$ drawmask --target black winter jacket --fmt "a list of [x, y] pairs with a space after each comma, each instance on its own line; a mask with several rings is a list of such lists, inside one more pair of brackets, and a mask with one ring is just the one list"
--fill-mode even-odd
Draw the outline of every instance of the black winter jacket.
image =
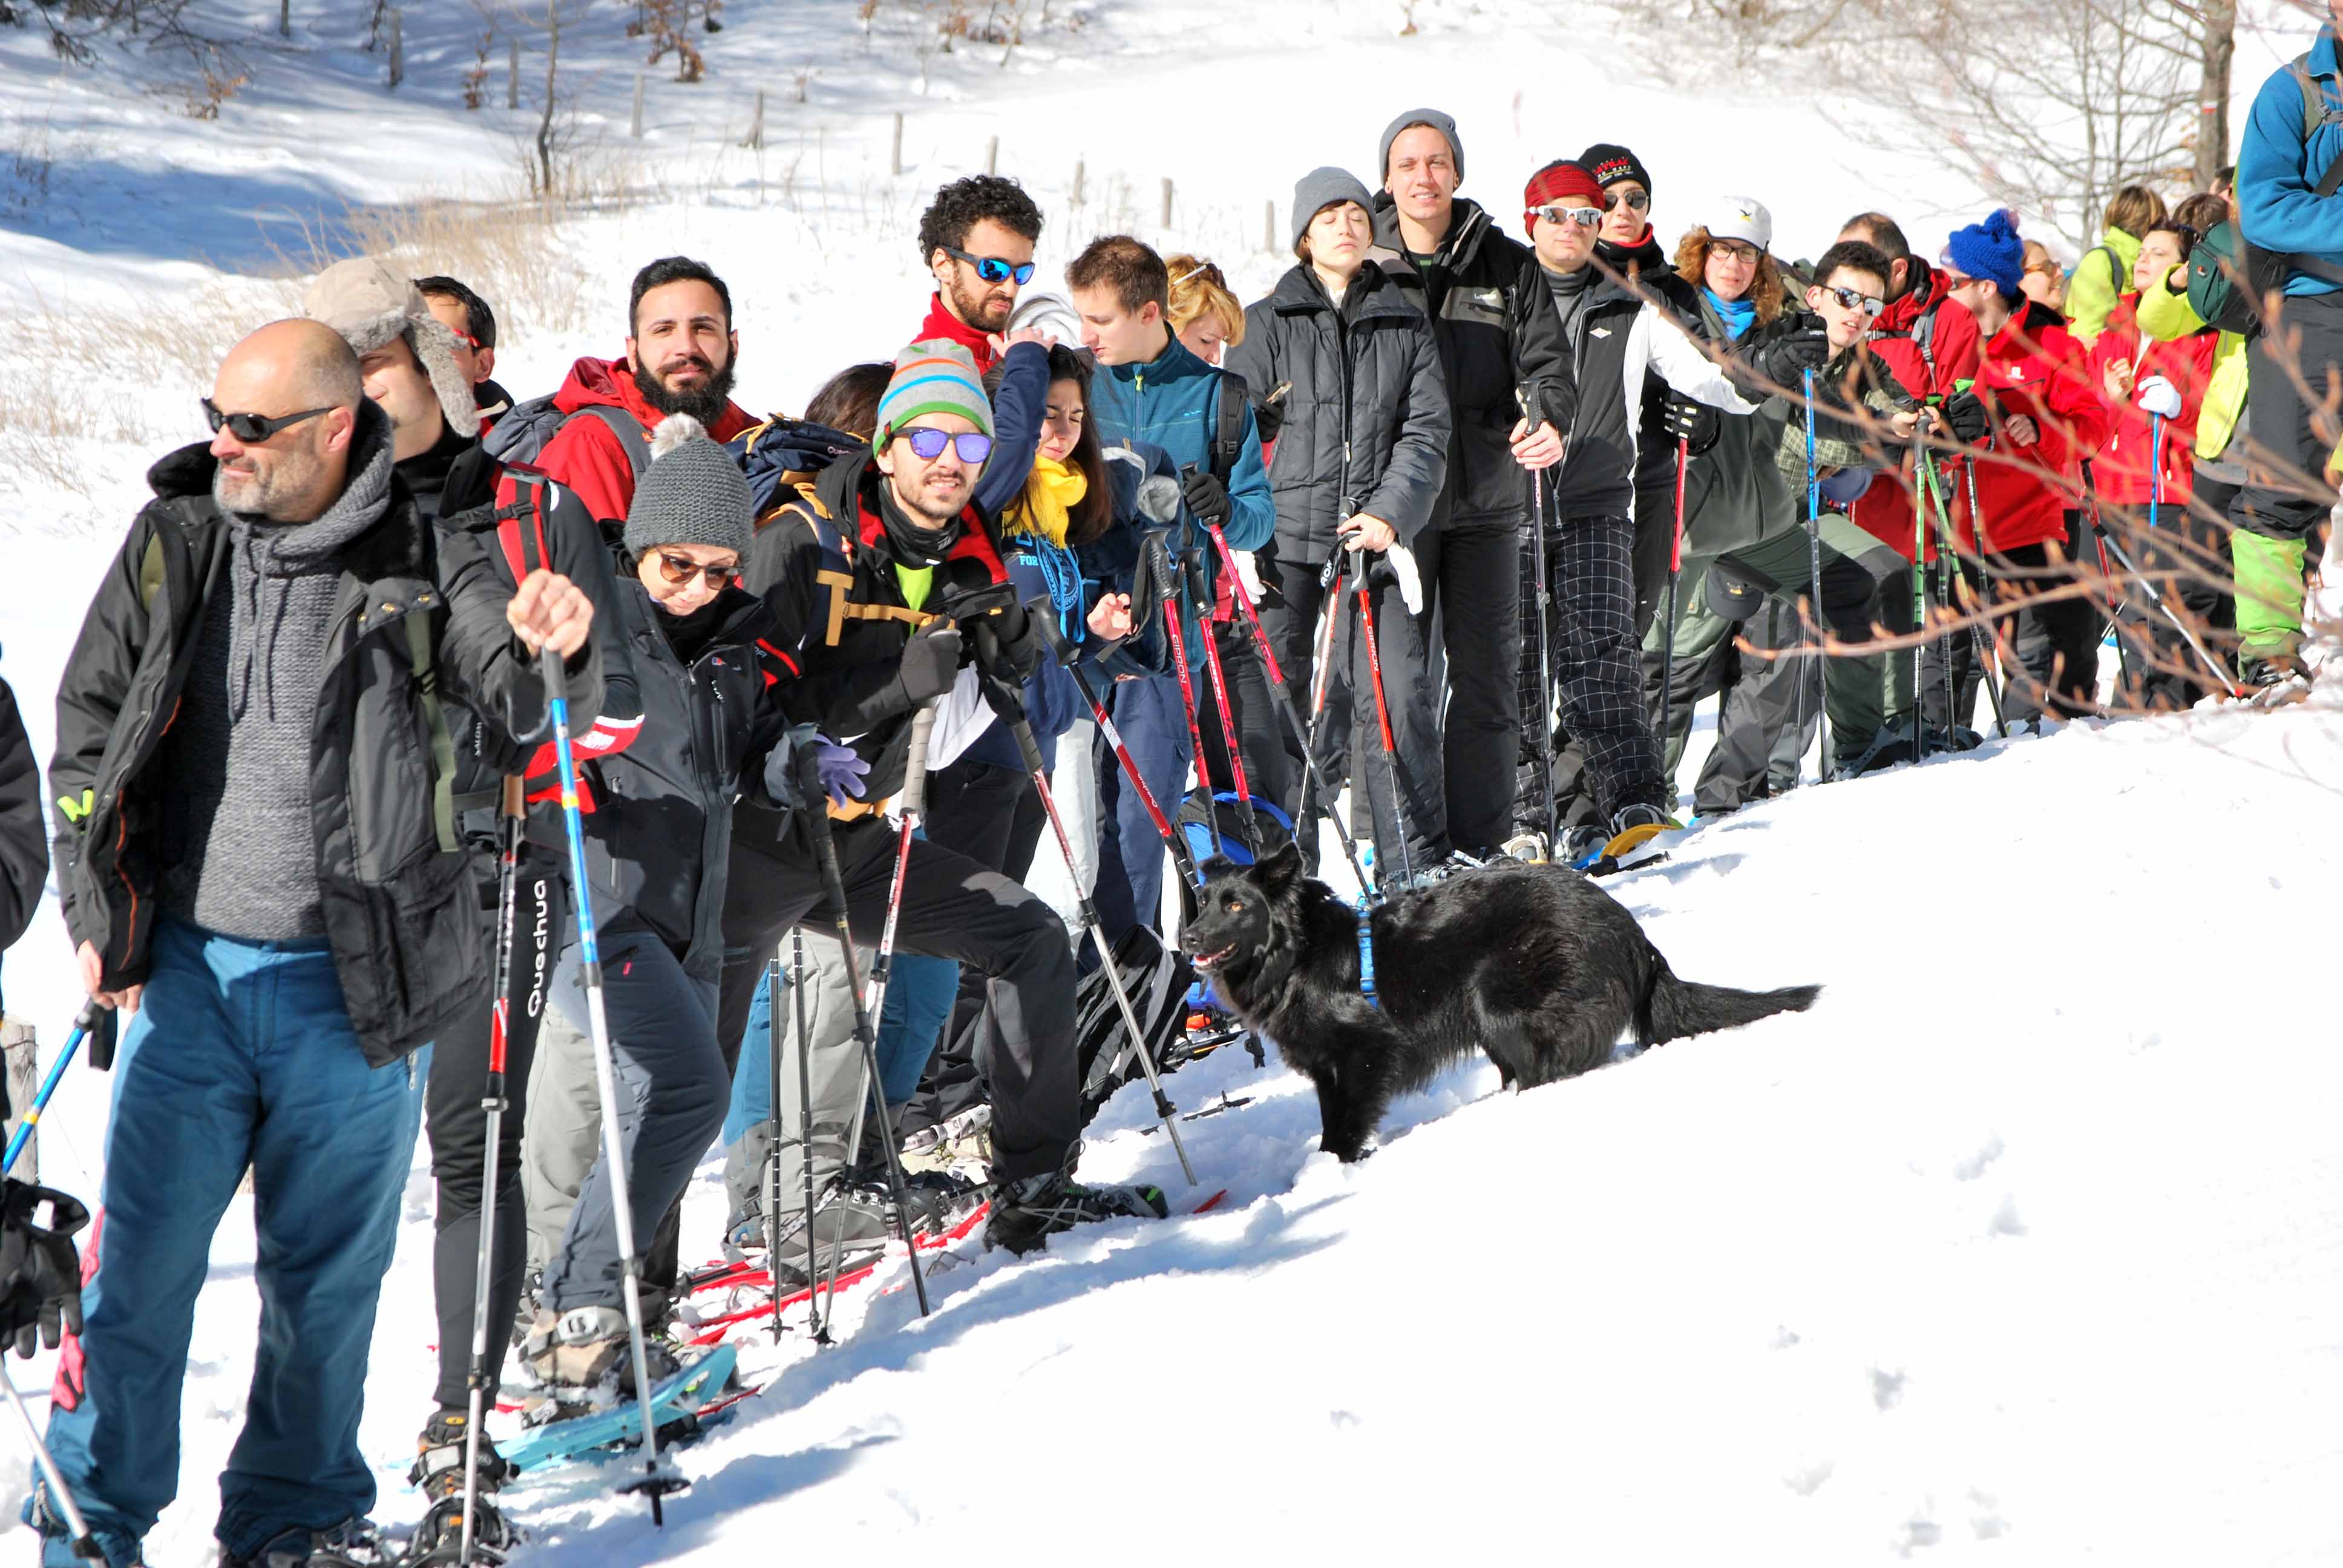
[[1373, 197], [1378, 262], [1433, 323], [1450, 406], [1452, 430], [1447, 474], [1432, 526], [1517, 521], [1526, 511], [1530, 493], [1526, 475], [1511, 455], [1511, 434], [1522, 413], [1516, 393], [1524, 384], [1538, 384], [1543, 407], [1557, 430], [1567, 430], [1577, 399], [1576, 379], [1556, 315], [1532, 251], [1501, 233], [1475, 202], [1457, 200], [1442, 249], [1433, 258], [1413, 258], [1403, 252], [1395, 206], [1387, 192]]
[[722, 967], [721, 918], [735, 802], [744, 797], [783, 809], [794, 792], [777, 799], [765, 784], [765, 763], [787, 731], [783, 696], [795, 675], [794, 661], [772, 642], [772, 617], [760, 598], [736, 587], [681, 622], [659, 614], [642, 583], [628, 574], [616, 584], [617, 615], [644, 707], [641, 731], [622, 753], [588, 764], [597, 783], [598, 809], [584, 819], [598, 923], [606, 924], [620, 908], [631, 909], [681, 959], [688, 975], [713, 981]]
[[13, 693], [5, 679], [0, 679], [0, 950], [5, 950], [24, 934], [40, 901], [50, 864], [41, 801], [40, 773]]
[[[508, 594], [480, 568], [442, 561], [436, 535], [396, 477], [387, 516], [347, 550], [313, 721], [310, 792], [324, 921], [350, 1021], [368, 1061], [381, 1066], [423, 1045], [487, 1000], [488, 932], [464, 852], [443, 842], [435, 813], [435, 709], [449, 731], [460, 721], [447, 701], [488, 715], [538, 715], [545, 703], [536, 662], [511, 636], [503, 617]], [[65, 918], [73, 940], [91, 942], [102, 960], [102, 988], [117, 990], [146, 980], [159, 877], [163, 739], [188, 674], [207, 600], [226, 580], [231, 531], [210, 497], [215, 460], [197, 444], [163, 457], [147, 475], [156, 498], [140, 511], [94, 598], [60, 684], [50, 793], [65, 800], [55, 844]], [[572, 699], [589, 711], [601, 702], [600, 661], [591, 638], [568, 671]], [[433, 649], [431, 686], [419, 680], [410, 626], [420, 628]]]
[[1433, 522], [1447, 469], [1452, 428], [1447, 394], [1431, 323], [1394, 282], [1377, 266], [1362, 267], [1337, 308], [1314, 271], [1305, 263], [1289, 269], [1268, 297], [1248, 307], [1243, 342], [1230, 353], [1230, 367], [1253, 389], [1290, 385], [1270, 477], [1277, 508], [1276, 553], [1290, 561], [1322, 562], [1338, 552], [1337, 526], [1353, 511], [1383, 518], [1410, 544]]
[[[1624, 284], [1599, 275], [1589, 286], [1592, 293], [1578, 311], [1569, 346], [1576, 370], [1578, 397], [1572, 419], [1557, 425], [1566, 432], [1565, 457], [1548, 477], [1559, 517], [1564, 519], [1632, 516], [1635, 444], [1630, 425], [1624, 377], [1628, 342], [1643, 307], [1641, 297]], [[1559, 327], [1549, 291], [1544, 302]]]

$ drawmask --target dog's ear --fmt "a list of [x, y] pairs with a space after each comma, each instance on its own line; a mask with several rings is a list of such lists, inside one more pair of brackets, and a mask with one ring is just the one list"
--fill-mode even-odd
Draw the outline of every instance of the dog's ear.
[[1302, 858], [1296, 845], [1291, 839], [1259, 862], [1256, 872], [1259, 881], [1265, 890], [1273, 893], [1282, 893], [1292, 888], [1304, 875]]

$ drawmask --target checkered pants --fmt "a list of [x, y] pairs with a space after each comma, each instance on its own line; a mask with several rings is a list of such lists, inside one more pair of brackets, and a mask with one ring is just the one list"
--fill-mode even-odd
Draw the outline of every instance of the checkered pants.
[[[1643, 694], [1640, 651], [1634, 631], [1634, 521], [1625, 516], [1572, 520], [1547, 534], [1547, 567], [1554, 601], [1546, 644], [1553, 678], [1560, 687], [1563, 728], [1583, 750], [1599, 818], [1605, 822], [1622, 807], [1633, 803], [1664, 804], [1659, 745]], [[1543, 828], [1546, 809], [1538, 793], [1535, 763], [1523, 767], [1517, 820]], [[1544, 686], [1544, 672], [1524, 668], [1525, 696]], [[1533, 699], [1522, 709], [1532, 725], [1549, 709]], [[1525, 751], [1534, 748], [1537, 737], [1532, 729]], [[1533, 658], [1525, 638], [1525, 664]]]

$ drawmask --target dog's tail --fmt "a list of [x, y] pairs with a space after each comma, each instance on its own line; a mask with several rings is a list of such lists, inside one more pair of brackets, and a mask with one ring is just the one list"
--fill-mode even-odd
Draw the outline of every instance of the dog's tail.
[[1780, 1012], [1805, 1010], [1820, 992], [1820, 985], [1806, 985], [1765, 991], [1754, 991], [1683, 980], [1673, 973], [1663, 959], [1658, 959], [1658, 972], [1646, 1000], [1641, 1024], [1644, 1042], [1654, 1046], [1680, 1038], [1744, 1025]]

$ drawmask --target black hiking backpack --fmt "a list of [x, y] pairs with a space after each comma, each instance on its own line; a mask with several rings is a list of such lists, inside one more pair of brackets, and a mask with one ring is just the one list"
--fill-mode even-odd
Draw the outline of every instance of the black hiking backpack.
[[482, 448], [488, 456], [508, 466], [533, 465], [561, 427], [573, 417], [591, 416], [604, 422], [617, 437], [638, 478], [649, 464], [649, 440], [634, 417], [623, 409], [604, 405], [590, 405], [571, 414], [558, 407], [553, 394], [523, 400], [503, 416], [482, 440]]
[[[2246, 240], [2234, 221], [2217, 225], [2191, 249], [2186, 292], [2191, 307], [2202, 321], [2226, 331], [2249, 337], [2260, 331], [2268, 301], [2283, 289], [2290, 271], [2300, 270], [2343, 286], [2343, 270], [2305, 254], [2266, 251]], [[2306, 152], [2315, 133], [2324, 125], [2343, 122], [2343, 104], [2321, 78], [2311, 73], [2307, 53], [2288, 64], [2301, 95], [2303, 140]], [[2343, 157], [2325, 168], [2315, 186], [2315, 196], [2325, 201], [2343, 187]]]

